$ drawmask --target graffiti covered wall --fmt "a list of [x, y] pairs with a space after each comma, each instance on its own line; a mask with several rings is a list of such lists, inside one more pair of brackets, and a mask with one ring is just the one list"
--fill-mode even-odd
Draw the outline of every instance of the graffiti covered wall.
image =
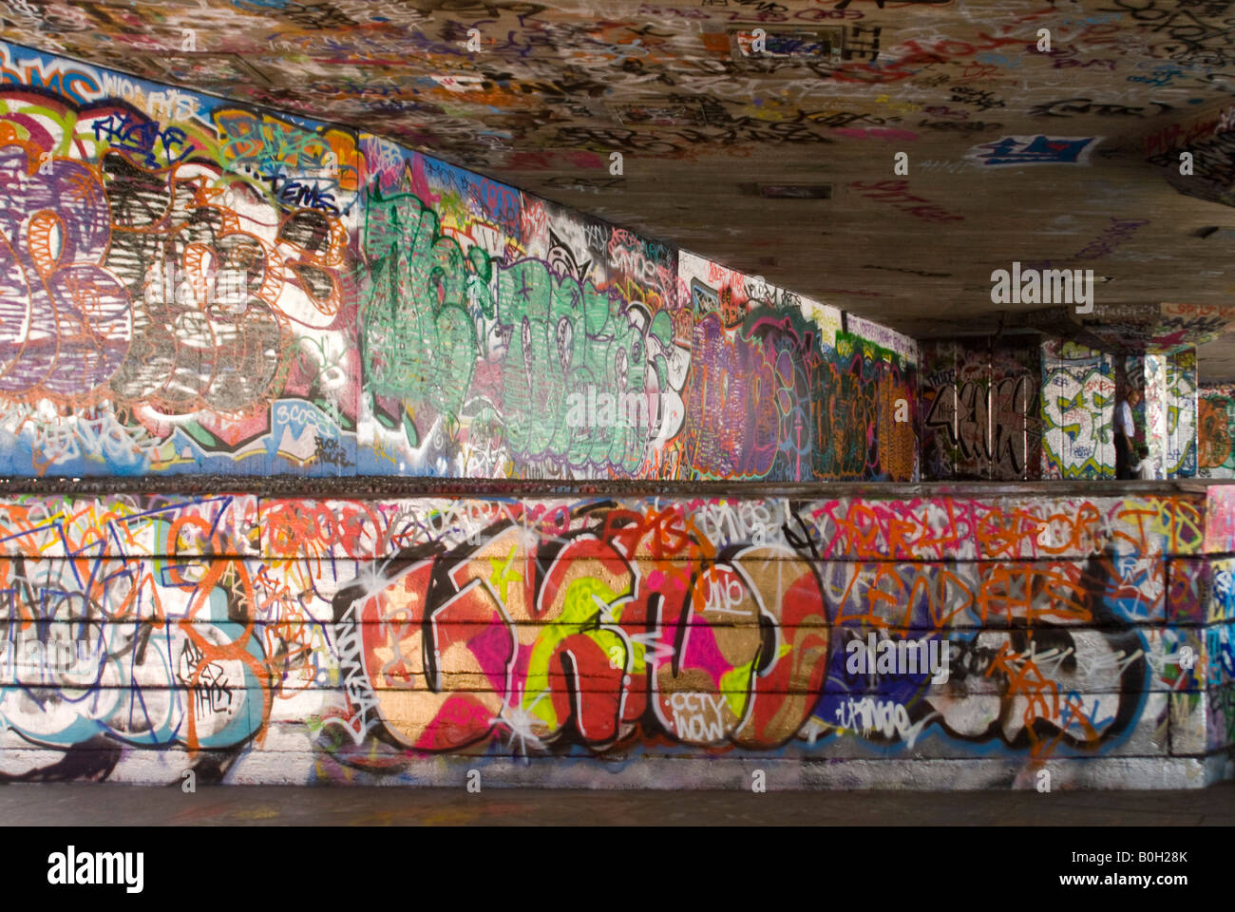
[[1198, 391], [1198, 468], [1197, 473], [1199, 477], [1220, 479], [1235, 478], [1235, 448], [1232, 444], [1235, 433], [1235, 387], [1229, 384], [1202, 385]]
[[[1230, 598], [1235, 509], [1199, 494], [990, 496], [959, 491], [818, 498], [683, 496], [309, 499], [237, 494], [23, 495], [0, 500], [0, 780], [95, 779], [175, 784], [186, 769], [223, 782], [457, 783], [472, 767], [508, 785], [748, 785], [750, 768], [772, 769], [771, 787], [835, 784], [1026, 785], [1047, 764], [1072, 784], [1198, 785], [1210, 778], [1210, 760], [1235, 742]], [[902, 335], [719, 264], [373, 136], [140, 81], [0, 44], [0, 471], [11, 476], [414, 475], [470, 479], [917, 480], [916, 415], [947, 442], [929, 456], [955, 478], [1105, 477], [1113, 472], [1111, 359], [1071, 346], [934, 351], [938, 376], [917, 402], [918, 348]], [[891, 655], [943, 662], [948, 678], [886, 662]]]
[[1041, 472], [1042, 425], [1040, 397], [1040, 344], [1035, 336], [1019, 342], [1006, 340], [993, 344], [985, 339], [923, 343], [919, 395], [924, 477], [932, 479], [961, 478], [1007, 480], [1040, 478]]
[[[862, 782], [897, 782], [907, 760], [921, 783], [936, 761], [963, 760], [970, 785], [1021, 782], [1025, 773], [1051, 762], [1069, 781], [1198, 784], [1204, 756], [1232, 742], [1231, 561], [1217, 553], [1235, 548], [1228, 503], [1209, 517], [1204, 495], [983, 497], [960, 494], [912, 499], [849, 497], [810, 501], [728, 498], [315, 500], [220, 496], [15, 497], [0, 504], [0, 779], [92, 778], [174, 783], [185, 768], [228, 781], [454, 782], [465, 765], [504, 780], [551, 784], [736, 785], [746, 762], [770, 763], [797, 786], [830, 769], [804, 760], [844, 759], [868, 764]], [[921, 666], [884, 666], [884, 654], [912, 646], [950, 670], [945, 682]], [[1180, 666], [1184, 646], [1199, 659]]]
[[919, 414], [925, 479], [1114, 479], [1116, 472], [1116, 406], [1120, 388], [1140, 394], [1133, 411], [1136, 445], [1145, 445], [1158, 479], [1186, 478], [1197, 475], [1197, 375], [1195, 347], [1119, 357], [1060, 340], [1033, 341], [1018, 342], [981, 339], [922, 343]]
[[478, 478], [823, 479], [913, 479], [917, 468], [913, 425], [916, 349], [905, 337], [699, 257], [371, 136], [159, 86], [13, 46], [0, 45], [0, 169], [5, 201], [0, 220], [0, 465], [7, 474], [66, 476], [205, 472], [232, 474], [407, 474]]

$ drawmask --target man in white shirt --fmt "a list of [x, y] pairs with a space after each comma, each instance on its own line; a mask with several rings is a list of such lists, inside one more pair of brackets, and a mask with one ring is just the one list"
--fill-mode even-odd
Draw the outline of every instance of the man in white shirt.
[[1141, 400], [1141, 392], [1134, 388], [1129, 391], [1125, 399], [1118, 404], [1115, 416], [1116, 450], [1116, 460], [1117, 478], [1125, 480], [1133, 479], [1139, 467], [1134, 443], [1136, 432], [1133, 409]]

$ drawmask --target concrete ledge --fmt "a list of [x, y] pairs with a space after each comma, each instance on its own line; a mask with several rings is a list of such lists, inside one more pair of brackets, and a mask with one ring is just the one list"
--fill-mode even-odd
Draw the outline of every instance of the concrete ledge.
[[[0, 817], [7, 825], [52, 827], [137, 826], [445, 826], [476, 824], [498, 826], [562, 825], [679, 826], [725, 827], [759, 825], [824, 827], [859, 826], [987, 826], [1070, 827], [1085, 826], [1186, 828], [1235, 825], [1235, 782], [1208, 789], [1116, 791], [1055, 790], [1048, 794], [1026, 791], [831, 790], [757, 793], [730, 790], [602, 789], [558, 789], [485, 788], [478, 794], [459, 788], [305, 788], [278, 786], [199, 786], [192, 794], [175, 787], [156, 789], [111, 784], [57, 783], [24, 788], [20, 785], [0, 788]], [[996, 842], [991, 852], [1007, 852], [1004, 841]]]
[[[894, 789], [933, 790], [1037, 789], [1039, 771], [1048, 771], [1052, 789], [1125, 789], [1140, 790], [1204, 788], [1232, 776], [1235, 761], [1230, 755], [1204, 758], [1105, 758], [1056, 760], [1031, 765], [1015, 759], [963, 759], [959, 760], [893, 759], [800, 760], [711, 758], [646, 758], [618, 764], [599, 760], [544, 758], [523, 760], [447, 757], [410, 763], [405, 769], [389, 777], [359, 774], [346, 781], [348, 785], [466, 787], [469, 771], [478, 770], [483, 786], [506, 788], [635, 789], [726, 789], [751, 791], [757, 771], [765, 774], [767, 790]], [[224, 783], [238, 785], [306, 784], [285, 774], [287, 758], [271, 758], [252, 753], [227, 773]], [[345, 784], [341, 781], [326, 778], [308, 780], [308, 784]], [[291, 765], [298, 767], [314, 762], [304, 755]], [[117, 780], [141, 783], [140, 778]]]
[[0, 495], [33, 494], [99, 495], [237, 493], [282, 496], [363, 498], [458, 496], [484, 497], [609, 496], [645, 496], [750, 498], [755, 497], [830, 498], [857, 497], [908, 499], [942, 496], [1138, 496], [1206, 493], [1210, 489], [1235, 485], [1235, 479], [1183, 479], [1154, 481], [1102, 479], [1019, 482], [979, 481], [919, 482], [866, 482], [682, 481], [614, 480], [552, 481], [521, 479], [476, 479], [407, 475], [345, 476], [305, 475], [223, 475], [191, 474], [127, 476], [0, 476]]

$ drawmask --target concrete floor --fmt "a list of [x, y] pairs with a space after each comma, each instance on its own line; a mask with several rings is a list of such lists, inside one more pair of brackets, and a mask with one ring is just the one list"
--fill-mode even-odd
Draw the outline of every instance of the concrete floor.
[[916, 792], [902, 791], [745, 793], [713, 791], [563, 791], [496, 789], [473, 795], [463, 790], [389, 788], [201, 787], [192, 795], [175, 788], [147, 788], [107, 784], [17, 784], [0, 787], [0, 821], [4, 825], [52, 826], [129, 825], [532, 825], [902, 825], [1235, 826], [1235, 782], [1189, 791], [1066, 791], [1043, 795], [1036, 792]]

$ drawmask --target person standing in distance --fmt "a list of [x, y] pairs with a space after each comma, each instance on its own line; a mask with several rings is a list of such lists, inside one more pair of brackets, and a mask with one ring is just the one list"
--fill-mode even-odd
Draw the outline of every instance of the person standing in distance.
[[1134, 388], [1129, 391], [1124, 399], [1118, 404], [1115, 417], [1116, 445], [1116, 469], [1117, 479], [1130, 480], [1137, 477], [1136, 469], [1139, 465], [1134, 442], [1136, 434], [1133, 409], [1141, 400], [1141, 392]]

